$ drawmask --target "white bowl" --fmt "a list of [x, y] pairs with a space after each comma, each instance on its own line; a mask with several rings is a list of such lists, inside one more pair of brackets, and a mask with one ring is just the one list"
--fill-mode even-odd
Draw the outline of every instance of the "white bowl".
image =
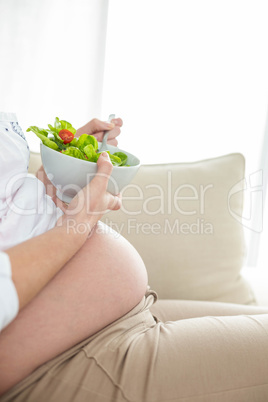
[[[44, 167], [44, 169], [50, 180], [57, 189], [57, 196], [63, 201], [69, 203], [79, 190], [89, 183], [93, 178], [97, 171], [97, 164], [79, 159], [63, 154], [48, 147], [41, 143], [40, 146], [42, 162]], [[128, 157], [127, 164], [131, 166], [113, 166], [112, 173], [108, 183], [107, 191], [114, 195], [118, 194], [133, 178], [136, 174], [140, 166], [140, 160], [135, 156], [114, 146], [107, 145], [107, 149], [112, 154], [120, 151], [125, 153]]]

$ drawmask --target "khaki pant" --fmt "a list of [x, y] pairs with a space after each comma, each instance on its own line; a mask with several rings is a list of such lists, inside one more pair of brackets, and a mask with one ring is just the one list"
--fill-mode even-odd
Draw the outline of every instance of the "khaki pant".
[[[149, 310], [156, 298], [156, 294], [150, 290], [139, 304], [125, 316], [39, 368], [5, 394], [0, 401], [33, 402], [109, 402], [113, 401], [150, 402], [202, 402], [268, 402], [268, 314], [216, 317], [212, 316], [163, 322], [154, 318]], [[168, 307], [176, 309], [176, 303], [170, 302]], [[175, 309], [171, 314], [176, 315]]]

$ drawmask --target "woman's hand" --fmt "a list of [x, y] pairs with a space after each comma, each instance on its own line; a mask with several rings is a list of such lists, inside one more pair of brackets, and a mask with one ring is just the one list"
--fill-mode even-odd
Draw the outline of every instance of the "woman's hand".
[[94, 135], [99, 142], [101, 142], [105, 131], [110, 130], [110, 133], [108, 139], [108, 144], [111, 145], [117, 146], [118, 143], [117, 138], [121, 131], [121, 128], [123, 124], [122, 118], [118, 118], [112, 119], [111, 123], [105, 122], [100, 120], [96, 118], [95, 118], [82, 127], [78, 129], [75, 135], [77, 137], [85, 133], [87, 134]]
[[[73, 199], [66, 210], [62, 222], [70, 220], [70, 219], [75, 220], [76, 225], [83, 225], [86, 230], [90, 233], [94, 226], [107, 210], [118, 210], [121, 206], [121, 194], [115, 196], [108, 192], [107, 191], [107, 187], [110, 176], [112, 172], [113, 166], [107, 153], [103, 152], [100, 156], [97, 162], [98, 169], [96, 175], [89, 184], [82, 189]], [[72, 222], [74, 229], [75, 227], [74, 222]], [[62, 223], [59, 220], [59, 225]]]
[[45, 172], [43, 165], [42, 165], [36, 173], [36, 177], [44, 184], [45, 188], [46, 194], [51, 197], [57, 207], [58, 207], [64, 212], [66, 211], [67, 205], [57, 197], [56, 193], [57, 189], [56, 188], [48, 178]]

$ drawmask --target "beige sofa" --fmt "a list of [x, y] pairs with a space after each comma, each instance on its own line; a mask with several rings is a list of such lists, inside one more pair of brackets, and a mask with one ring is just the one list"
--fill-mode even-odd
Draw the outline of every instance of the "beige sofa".
[[[237, 185], [244, 177], [245, 162], [242, 154], [230, 154], [224, 156], [192, 163], [184, 163], [149, 165], [143, 165], [130, 185], [123, 190], [123, 205], [120, 211], [110, 212], [103, 217], [103, 221], [128, 239], [140, 253], [147, 267], [150, 285], [158, 294], [160, 298], [177, 299], [208, 300], [247, 304], [255, 304], [256, 300], [251, 286], [241, 273], [246, 255], [243, 227], [240, 219], [243, 212], [243, 192], [237, 190]], [[40, 155], [32, 153], [30, 162], [29, 171], [33, 173], [41, 164]]]

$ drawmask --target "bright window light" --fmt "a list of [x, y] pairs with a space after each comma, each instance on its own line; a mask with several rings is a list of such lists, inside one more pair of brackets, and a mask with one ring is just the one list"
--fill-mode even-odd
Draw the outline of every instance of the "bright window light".
[[[260, 168], [260, 164], [268, 101], [268, 26], [267, 22], [268, 4], [266, 0], [227, 0], [223, 1], [207, 0], [132, 0], [112, 0], [109, 5], [103, 105], [103, 116], [113, 112], [121, 116], [125, 120], [119, 145], [124, 149], [129, 150], [138, 155], [143, 163], [160, 163], [194, 161], [235, 152], [244, 154], [246, 161], [246, 177], [248, 190], [245, 194], [245, 216], [252, 214], [252, 196], [257, 195], [250, 191], [250, 180]], [[245, 227], [247, 243], [252, 236], [252, 230]]]

